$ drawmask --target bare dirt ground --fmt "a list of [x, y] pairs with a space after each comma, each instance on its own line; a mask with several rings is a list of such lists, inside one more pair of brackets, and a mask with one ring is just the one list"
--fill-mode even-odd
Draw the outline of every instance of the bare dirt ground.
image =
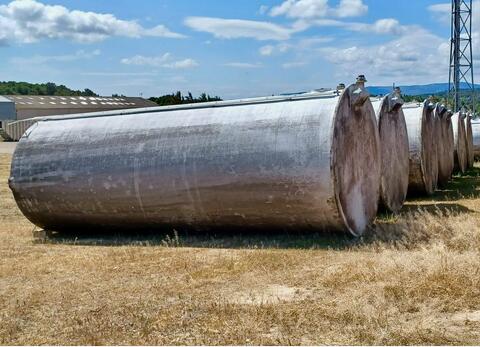
[[0, 154], [13, 154], [14, 151], [17, 143], [15, 142], [6, 142], [0, 141]]
[[10, 155], [0, 154], [0, 344], [283, 344], [480, 344], [480, 190], [480, 170], [476, 168], [463, 177], [457, 177], [448, 189], [437, 193], [432, 199], [411, 201], [399, 217], [383, 216], [378, 219], [376, 228], [361, 240], [353, 240], [347, 236], [273, 232], [265, 234], [217, 232], [209, 235], [190, 235], [169, 230], [148, 234], [96, 235], [92, 229], [80, 234], [57, 234], [44, 238], [32, 236], [33, 227], [18, 210], [7, 186]]

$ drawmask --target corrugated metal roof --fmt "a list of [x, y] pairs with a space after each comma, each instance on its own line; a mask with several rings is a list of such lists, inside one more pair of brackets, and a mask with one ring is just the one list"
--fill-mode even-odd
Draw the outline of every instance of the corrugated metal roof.
[[0, 97], [0, 102], [5, 102], [10, 103], [13, 101], [5, 97], [1, 96]]
[[94, 108], [99, 110], [108, 109], [120, 109], [157, 106], [155, 103], [145, 99], [137, 97], [101, 97], [67, 96], [44, 96], [22, 95], [6, 95], [5, 98], [14, 102], [16, 106], [17, 110], [34, 109], [63, 109], [67, 108], [72, 109], [90, 109]]

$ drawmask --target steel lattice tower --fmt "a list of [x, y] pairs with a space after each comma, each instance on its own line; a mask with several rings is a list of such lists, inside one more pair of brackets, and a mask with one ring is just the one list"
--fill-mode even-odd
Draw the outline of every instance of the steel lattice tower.
[[[455, 112], [460, 110], [464, 106], [475, 111], [475, 91], [473, 61], [472, 38], [472, 0], [452, 0], [452, 14], [451, 37], [450, 62], [449, 83], [449, 100]], [[471, 95], [471, 102], [469, 105], [461, 105], [460, 92], [462, 87], [467, 90], [466, 93]]]

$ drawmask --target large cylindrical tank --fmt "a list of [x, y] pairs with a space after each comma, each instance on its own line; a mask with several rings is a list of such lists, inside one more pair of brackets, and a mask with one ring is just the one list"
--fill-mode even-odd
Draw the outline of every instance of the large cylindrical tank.
[[410, 165], [409, 178], [409, 194], [415, 195], [422, 194], [432, 195], [436, 189], [435, 184], [438, 164], [436, 146], [434, 138], [435, 134], [435, 122], [434, 113], [435, 105], [428, 100], [423, 103], [416, 103], [404, 104], [403, 109], [407, 126], [409, 146], [409, 161]]
[[450, 180], [453, 173], [453, 172], [455, 168], [455, 138], [453, 134], [453, 126], [452, 121], [453, 111], [449, 109], [446, 114], [445, 117], [446, 122], [441, 124], [445, 124], [443, 130], [441, 131], [446, 131], [446, 136], [444, 135], [446, 138], [446, 142], [445, 142], [448, 146], [446, 150], [450, 160], [448, 161], [450, 165], [451, 171]]
[[453, 140], [453, 132], [450, 118], [451, 114], [444, 105], [437, 104], [435, 110], [435, 114], [437, 125], [437, 132], [436, 139], [438, 163], [438, 185], [441, 187], [445, 187], [451, 179], [454, 167], [453, 150], [453, 144], [449, 141]]
[[466, 114], [462, 111], [458, 112], [452, 116], [452, 122], [454, 137], [454, 149], [455, 167], [455, 171], [462, 173], [465, 173], [468, 167], [467, 158], [467, 154], [466, 141], [467, 143], [466, 135], [465, 122]]
[[13, 157], [9, 183], [20, 209], [31, 222], [45, 229], [59, 231], [92, 227], [99, 229], [153, 229], [166, 226], [196, 228], [225, 227], [274, 228], [312, 228], [318, 230], [346, 229], [355, 235], [361, 235], [376, 217], [380, 182], [380, 159], [379, 138], [375, 114], [367, 92], [362, 85], [352, 85], [341, 95], [310, 95], [212, 103], [204, 105], [169, 107], [146, 113], [89, 117], [45, 118], [30, 128], [19, 142]]
[[476, 121], [473, 121], [472, 124], [473, 147], [474, 155], [476, 160], [479, 160], [480, 156], [480, 122]]
[[434, 166], [433, 164], [433, 182], [434, 190], [438, 189], [439, 175], [439, 156], [442, 155], [438, 152], [440, 151], [439, 145], [440, 147], [441, 125], [441, 121], [437, 114], [436, 109], [436, 104], [434, 110], [433, 115], [434, 125], [433, 142], [433, 146], [435, 153], [434, 155], [436, 159], [436, 162]]
[[409, 148], [407, 128], [403, 111], [402, 106], [404, 102], [402, 98], [399, 89], [381, 99], [371, 100], [376, 112], [379, 129], [381, 149], [381, 171], [380, 202], [383, 208], [391, 212], [398, 213], [402, 208], [407, 196], [409, 181]]
[[468, 113], [465, 119], [466, 133], [466, 142], [467, 160], [467, 164], [468, 168], [473, 168], [474, 164], [474, 151], [473, 140], [472, 119], [472, 114]]

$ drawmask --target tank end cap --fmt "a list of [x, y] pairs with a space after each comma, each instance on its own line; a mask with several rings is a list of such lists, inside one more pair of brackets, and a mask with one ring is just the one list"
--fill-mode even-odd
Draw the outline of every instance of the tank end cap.
[[370, 93], [362, 86], [358, 84], [354, 84], [349, 87], [348, 90], [350, 98], [351, 108], [355, 109], [364, 105], [364, 104], [370, 97]]
[[402, 99], [400, 88], [396, 88], [393, 92], [388, 95], [388, 100], [389, 112], [397, 111], [399, 109], [403, 106], [404, 102], [403, 97]]

